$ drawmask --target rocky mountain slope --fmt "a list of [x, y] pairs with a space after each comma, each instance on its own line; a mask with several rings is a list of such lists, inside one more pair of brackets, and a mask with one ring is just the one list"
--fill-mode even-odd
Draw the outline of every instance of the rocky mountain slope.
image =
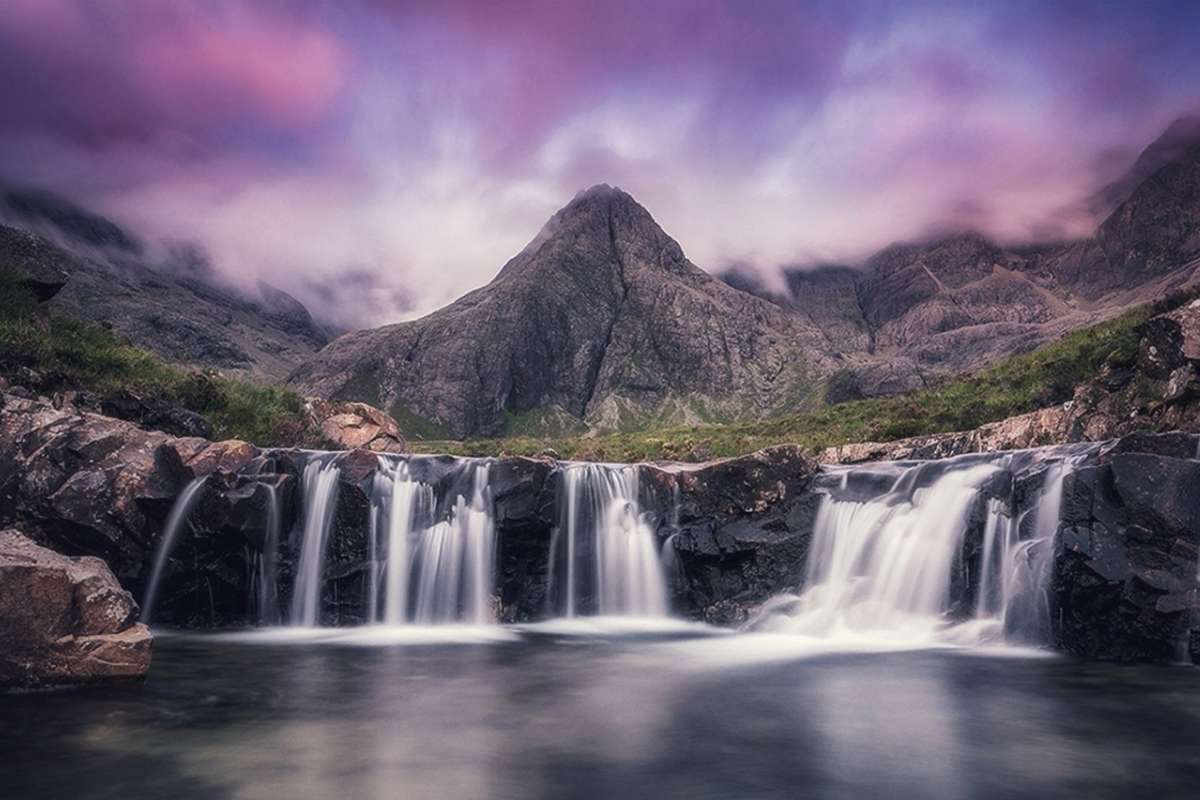
[[459, 436], [631, 429], [656, 423], [743, 420], [806, 407], [819, 395], [830, 402], [910, 392], [1015, 353], [1027, 352], [1063, 334], [1197, 282], [1200, 251], [1200, 131], [1182, 120], [1142, 155], [1123, 184], [1109, 192], [1115, 207], [1091, 238], [1060, 245], [1007, 248], [971, 232], [886, 248], [858, 267], [834, 266], [786, 272], [787, 292], [769, 292], [749, 274], [722, 275], [727, 290], [689, 262], [643, 207], [622, 191], [601, 186], [580, 194], [488, 285], [422, 320], [347, 335], [298, 368], [289, 380], [307, 394], [370, 402], [389, 409], [415, 433]]
[[330, 338], [328, 331], [314, 321], [302, 304], [280, 290], [263, 284], [257, 298], [248, 297], [216, 280], [201, 253], [187, 247], [166, 256], [152, 256], [135, 236], [112, 222], [49, 194], [9, 190], [0, 194], [0, 240], [0, 261], [27, 272], [35, 263], [63, 274], [65, 284], [51, 302], [52, 309], [76, 318], [108, 325], [136, 344], [151, 349], [170, 361], [192, 366], [209, 367], [264, 381], [280, 381], [301, 361], [323, 346]]
[[841, 362], [816, 324], [769, 302], [731, 288], [694, 266], [642, 206], [624, 192], [603, 184], [581, 193], [556, 215], [521, 253], [508, 262], [492, 282], [423, 319], [342, 336], [297, 370], [289, 381], [306, 394], [369, 401], [417, 429], [431, 421], [454, 435], [493, 435], [525, 425], [619, 428], [637, 420], [689, 421], [755, 418], [812, 401], [820, 380]]
[[1113, 210], [1089, 239], [1033, 248], [1006, 248], [976, 233], [961, 233], [924, 243], [892, 245], [868, 259], [861, 268], [831, 267], [786, 270], [786, 292], [770, 291], [752, 275], [734, 272], [721, 276], [730, 284], [762, 296], [819, 324], [851, 365], [830, 384], [829, 401], [902, 393], [918, 389], [940, 376], [964, 372], [1005, 355], [1028, 351], [1073, 329], [1196, 283], [1200, 252], [1200, 121], [1184, 118], [1145, 151], [1125, 177], [1104, 191]]

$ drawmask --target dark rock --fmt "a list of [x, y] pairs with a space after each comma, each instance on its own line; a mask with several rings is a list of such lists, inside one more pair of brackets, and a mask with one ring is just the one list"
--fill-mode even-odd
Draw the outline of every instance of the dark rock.
[[189, 436], [207, 438], [212, 436], [212, 427], [204, 417], [197, 413], [155, 397], [143, 396], [127, 390], [121, 390], [104, 395], [96, 401], [97, 410], [108, 416], [136, 422], [143, 427], [178, 436]]
[[0, 687], [87, 683], [144, 677], [150, 665], [152, 638], [148, 628], [136, 622], [137, 607], [129, 593], [122, 589], [104, 562], [94, 557], [67, 558], [37, 545], [14, 529], [0, 531]]
[[1059, 647], [1071, 653], [1092, 658], [1128, 661], [1168, 661], [1176, 659], [1185, 647], [1197, 598], [1197, 563], [1200, 552], [1200, 462], [1141, 453], [1121, 452], [1110, 455], [1104, 464], [1081, 469], [1066, 478], [1055, 576], [1056, 636]]
[[18, 271], [24, 284], [38, 300], [44, 302], [55, 296], [67, 284], [71, 262], [68, 255], [50, 242], [31, 233], [0, 224], [0, 253], [3, 257], [4, 267]]
[[744, 619], [749, 610], [775, 594], [800, 588], [819, 497], [807, 489], [818, 467], [796, 447], [782, 446], [684, 471], [667, 471], [651, 466], [643, 467], [643, 477], [662, 508], [670, 508], [677, 494], [678, 507], [661, 524], [659, 535], [670, 542], [683, 575], [675, 584], [673, 607], [679, 613], [715, 622], [734, 618]]

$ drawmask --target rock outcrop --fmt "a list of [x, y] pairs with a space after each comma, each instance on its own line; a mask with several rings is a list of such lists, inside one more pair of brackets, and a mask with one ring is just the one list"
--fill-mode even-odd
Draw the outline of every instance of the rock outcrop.
[[713, 462], [696, 468], [666, 470], [649, 465], [643, 467], [643, 480], [653, 490], [657, 507], [669, 510], [659, 532], [669, 542], [675, 563], [670, 577], [674, 608], [681, 613], [716, 624], [730, 625], [743, 623], [758, 606], [774, 594], [798, 589], [802, 584], [807, 553], [820, 496], [808, 490], [818, 466], [795, 446], [778, 446], [745, 456]]
[[96, 555], [104, 559], [123, 580], [136, 580], [145, 564], [173, 502], [187, 482], [200, 475], [216, 472], [235, 472], [257, 454], [257, 449], [242, 441], [213, 442], [198, 437], [176, 437], [140, 428], [132, 423], [67, 407], [57, 408], [47, 402], [0, 394], [0, 523], [18, 522], [31, 537], [69, 555]]
[[1200, 463], [1193, 458], [1196, 437], [1188, 437], [1184, 448], [1168, 439], [1145, 438], [1140, 441], [1124, 439], [1098, 463], [1077, 470], [1065, 480], [1054, 587], [1056, 640], [1059, 648], [1084, 657], [1125, 661], [1171, 661], [1183, 659], [1190, 649], [1191, 660], [1200, 665], [1200, 589], [1197, 578], [1200, 549]]
[[150, 665], [152, 640], [148, 627], [137, 622], [137, 605], [101, 559], [90, 557], [65, 557], [32, 542], [15, 529], [0, 530], [0, 687], [34, 687], [61, 684], [77, 684], [144, 677]]

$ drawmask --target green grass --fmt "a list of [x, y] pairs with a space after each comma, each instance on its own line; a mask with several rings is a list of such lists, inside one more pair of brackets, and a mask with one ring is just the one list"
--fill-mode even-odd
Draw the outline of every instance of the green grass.
[[214, 438], [239, 438], [261, 445], [277, 445], [301, 428], [302, 399], [290, 390], [226, 378], [210, 371], [198, 372], [172, 366], [154, 354], [130, 344], [102, 326], [43, 312], [14, 271], [0, 269], [0, 374], [11, 375], [18, 367], [27, 367], [66, 386], [101, 394], [122, 390], [161, 398], [205, 416], [213, 426]]
[[815, 453], [828, 446], [867, 441], [889, 441], [911, 436], [963, 430], [1065, 401], [1071, 397], [1075, 386], [1094, 376], [1106, 362], [1116, 365], [1132, 363], [1139, 343], [1138, 326], [1166, 304], [1134, 310], [1100, 324], [1075, 331], [1031, 353], [1008, 358], [980, 371], [904, 396], [853, 401], [761, 421], [714, 425], [664, 427], [656, 430], [595, 436], [553, 437], [524, 436], [472, 441], [427, 441], [414, 444], [421, 450], [469, 455], [532, 455], [549, 450], [564, 458], [622, 461], [666, 459], [692, 461], [744, 454], [773, 444], [792, 443]]

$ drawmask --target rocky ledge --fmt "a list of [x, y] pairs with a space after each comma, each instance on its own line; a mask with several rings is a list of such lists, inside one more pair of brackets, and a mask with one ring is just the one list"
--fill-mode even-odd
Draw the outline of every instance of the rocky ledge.
[[[0, 417], [0, 525], [15, 525], [37, 543], [70, 556], [99, 555], [134, 594], [143, 593], [153, 552], [173, 503], [190, 481], [206, 476], [165, 573], [155, 610], [157, 623], [205, 628], [254, 624], [265, 619], [256, 602], [255, 577], [273, 557], [279, 608], [287, 608], [295, 581], [305, 510], [301, 481], [311, 454], [294, 449], [261, 450], [241, 441], [214, 442], [147, 431], [127, 422], [6, 395]], [[1060, 648], [1089, 658], [1168, 661], [1184, 652], [1200, 627], [1196, 572], [1200, 549], [1198, 436], [1184, 434], [1132, 434], [1093, 448], [1064, 485], [1052, 593], [1055, 642]], [[642, 507], [667, 562], [674, 613], [716, 624], [740, 624], [772, 595], [802, 589], [817, 510], [838, 475], [789, 445], [702, 465], [638, 464]], [[497, 537], [495, 609], [502, 622], [534, 620], [551, 613], [549, 568], [564, 486], [563, 466], [550, 458], [503, 458], [490, 461], [488, 483]], [[389, 456], [359, 448], [341, 454], [320, 614], [324, 624], [363, 623], [372, 562], [368, 554], [373, 488]], [[453, 497], [467, 474], [464, 461], [447, 456], [423, 456], [410, 459], [408, 468], [439, 497]], [[1021, 456], [1005, 474], [1003, 493], [1024, 520], [1046, 474], [1037, 456]], [[983, 515], [976, 515], [964, 544], [954, 590], [957, 606], [969, 607], [978, 566]], [[956, 449], [937, 444], [925, 449], [910, 444], [881, 455], [917, 458], [951, 455]], [[977, 432], [973, 449], [987, 449], [1001, 440]], [[1023, 432], [1013, 445], [1039, 444], [1037, 437]], [[931, 475], [948, 467], [936, 463], [923, 470]], [[1200, 641], [1194, 641], [1193, 657], [1200, 660]]]
[[39, 546], [14, 529], [0, 531], [0, 644], [0, 688], [77, 684], [144, 677], [150, 666], [152, 637], [148, 628], [137, 622], [138, 606], [101, 559], [90, 557], [66, 557]]

